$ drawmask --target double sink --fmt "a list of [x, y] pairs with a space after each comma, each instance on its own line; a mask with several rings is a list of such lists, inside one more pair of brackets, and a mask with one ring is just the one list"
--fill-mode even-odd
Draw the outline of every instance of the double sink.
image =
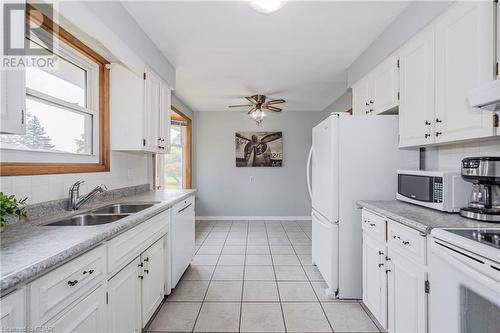
[[112, 204], [92, 210], [92, 211], [61, 219], [55, 221], [47, 224], [44, 226], [92, 226], [105, 224], [117, 221], [132, 214], [136, 213], [151, 207], [157, 203], [155, 202], [149, 202], [147, 203], [120, 203]]

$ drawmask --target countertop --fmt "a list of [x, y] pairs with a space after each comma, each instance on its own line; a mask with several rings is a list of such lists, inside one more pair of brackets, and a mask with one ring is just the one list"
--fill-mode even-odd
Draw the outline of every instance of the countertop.
[[396, 200], [388, 201], [357, 201], [358, 206], [368, 209], [383, 216], [426, 234], [429, 234], [433, 228], [461, 228], [500, 227], [500, 224], [483, 222], [470, 219], [463, 217], [457, 213], [447, 213], [432, 209]]
[[159, 202], [153, 206], [114, 222], [102, 225], [81, 227], [65, 226], [42, 226], [55, 218], [53, 217], [45, 219], [41, 218], [30, 222], [20, 222], [7, 226], [6, 230], [0, 235], [0, 291], [2, 296], [22, 284], [28, 282], [41, 275], [97, 246], [104, 241], [112, 238], [123, 232], [132, 228], [167, 209], [196, 192], [196, 190], [166, 190], [164, 191], [150, 191], [136, 195], [124, 197], [117, 200], [104, 201], [86, 205], [79, 210], [78, 214], [116, 202]]

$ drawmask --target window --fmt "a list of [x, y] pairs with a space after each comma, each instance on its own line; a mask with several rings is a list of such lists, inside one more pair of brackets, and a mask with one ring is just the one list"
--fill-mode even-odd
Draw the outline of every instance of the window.
[[174, 107], [172, 107], [171, 114], [171, 141], [170, 154], [156, 155], [156, 170], [160, 173], [155, 176], [158, 181], [157, 187], [161, 189], [176, 189], [191, 188], [192, 184], [191, 175], [191, 163], [192, 149], [191, 141], [192, 123], [190, 119]]
[[[44, 16], [42, 26], [47, 36], [51, 35], [58, 40], [54, 45], [53, 53], [57, 58], [57, 66], [52, 69], [25, 67], [26, 109], [26, 133], [22, 135], [0, 134], [0, 141], [2, 156], [1, 175], [17, 175], [109, 171], [109, 71], [106, 60], [66, 31]], [[26, 37], [28, 43], [34, 47], [47, 49], [43, 36], [28, 33]], [[36, 17], [28, 14], [33, 7], [27, 4], [27, 19], [36, 19]]]

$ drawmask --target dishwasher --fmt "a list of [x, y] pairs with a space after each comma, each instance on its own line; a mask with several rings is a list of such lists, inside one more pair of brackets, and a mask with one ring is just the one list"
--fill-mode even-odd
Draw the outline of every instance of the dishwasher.
[[173, 206], [170, 230], [171, 277], [171, 288], [175, 288], [183, 274], [190, 264], [193, 258], [195, 250], [195, 221], [194, 196], [185, 199]]

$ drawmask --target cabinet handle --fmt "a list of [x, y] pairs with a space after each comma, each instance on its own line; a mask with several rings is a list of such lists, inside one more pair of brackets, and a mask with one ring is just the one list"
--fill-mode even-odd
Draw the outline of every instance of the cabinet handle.
[[24, 125], [25, 121], [25, 113], [24, 109], [21, 109], [21, 124]]
[[427, 138], [431, 136], [431, 134], [425, 134], [425, 138]]
[[374, 227], [376, 225], [374, 223], [370, 223], [370, 226]]
[[90, 270], [88, 271], [83, 271], [83, 273], [84, 275], [88, 273], [88, 274], [92, 274], [94, 271], [95, 270]]
[[379, 268], [385, 265], [382, 263], [378, 264], [378, 266]]
[[435, 122], [438, 123], [442, 123], [442, 120], [438, 118], [436, 118]]
[[370, 100], [370, 104], [374, 104], [374, 101], [372, 100]]
[[366, 112], [365, 110], [365, 114], [368, 114], [369, 113], [368, 109]]
[[390, 271], [391, 273], [391, 270], [390, 269], [386, 269], [385, 271], [387, 275]]
[[144, 278], [144, 276], [140, 275], [137, 277], [140, 278], [142, 281]]
[[385, 254], [381, 251], [379, 251], [378, 253], [379, 255], [383, 255]]
[[145, 265], [141, 262], [142, 263], [138, 264], [138, 267], [142, 267]]
[[71, 287], [77, 284], [78, 282], [78, 280], [73, 280], [75, 281], [68, 281], [67, 284]]
[[374, 110], [375, 109], [370, 109], [369, 111], [371, 114]]
[[149, 270], [148, 269], [144, 269], [144, 272], [147, 274], [149, 274]]
[[439, 137], [437, 136], [442, 135], [442, 132], [436, 132], [436, 137]]
[[369, 103], [367, 102], [364, 103], [366, 104], [364, 105], [369, 106]]
[[425, 125], [429, 125], [430, 127], [431, 123], [430, 122], [426, 120], [425, 123]]
[[404, 245], [408, 245], [411, 243], [408, 241], [402, 241], [402, 244]]
[[387, 256], [385, 258], [386, 261], [391, 261], [391, 258]]
[[149, 260], [149, 258], [147, 257], [143, 260], [146, 262], [150, 261]]
[[393, 239], [400, 239], [400, 236], [395, 235], [394, 234]]

